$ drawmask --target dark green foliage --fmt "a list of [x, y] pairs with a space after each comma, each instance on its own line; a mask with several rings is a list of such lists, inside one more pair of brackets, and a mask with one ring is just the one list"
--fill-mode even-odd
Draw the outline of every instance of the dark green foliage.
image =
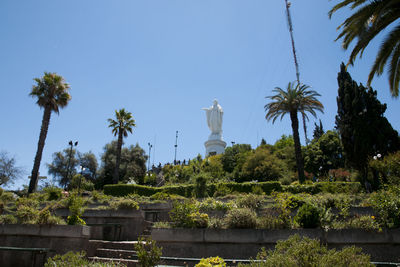
[[[108, 185], [104, 186], [104, 192], [106, 195], [119, 196], [126, 196], [130, 194], [136, 194], [144, 196], [150, 196], [156, 193], [161, 192], [178, 195], [186, 197], [191, 197], [195, 186], [191, 184], [173, 186], [153, 187], [130, 184], [129, 185], [121, 184], [116, 185]], [[273, 182], [245, 183], [237, 183], [233, 182], [214, 184], [207, 184], [207, 192], [209, 196], [213, 195], [217, 192], [218, 188], [223, 188], [229, 192], [250, 193], [253, 191], [253, 187], [259, 186], [267, 195], [274, 191], [282, 191], [282, 187], [280, 183], [275, 181]]]
[[80, 174], [76, 174], [71, 180], [69, 185], [68, 188], [70, 190], [76, 189], [80, 189], [80, 191], [93, 191], [94, 189], [94, 185], [91, 181], [87, 180], [84, 176]]
[[182, 202], [175, 201], [173, 205], [173, 209], [169, 212], [172, 223], [175, 227], [190, 228], [204, 228], [208, 226], [209, 219], [207, 214], [199, 212], [199, 208], [196, 206], [195, 201], [191, 200], [186, 200]]
[[140, 237], [134, 247], [137, 253], [138, 259], [140, 266], [145, 267], [152, 267], [156, 266], [159, 262], [162, 254], [162, 248], [157, 246], [155, 240], [153, 240], [149, 237], [146, 238]]
[[263, 248], [257, 257], [257, 261], [252, 262], [249, 264], [243, 264], [239, 263], [238, 267], [311, 267], [315, 266], [322, 267], [373, 267], [374, 265], [370, 263], [370, 259], [369, 255], [363, 254], [361, 248], [349, 247], [337, 251], [333, 249], [328, 250], [326, 246], [321, 245], [319, 240], [302, 237], [296, 234], [290, 237], [286, 240], [282, 240], [278, 241], [275, 247], [275, 250], [267, 251]]
[[265, 146], [260, 146], [252, 153], [248, 156], [245, 162], [242, 167], [242, 171], [240, 177], [235, 181], [239, 182], [255, 180], [261, 182], [278, 180], [282, 175], [284, 171], [284, 165], [282, 161], [272, 154], [270, 149]]
[[[128, 182], [132, 180], [139, 184], [143, 184], [146, 173], [146, 163], [147, 157], [144, 150], [137, 144], [134, 146], [132, 145], [121, 150], [121, 160], [119, 168], [119, 181], [124, 183]], [[101, 155], [102, 166], [100, 170], [100, 175], [99, 179], [97, 186], [101, 188], [106, 184], [112, 184], [112, 181], [115, 169], [117, 150], [116, 145], [118, 141], [114, 141], [110, 143], [105, 145], [103, 154]]]
[[299, 209], [295, 217], [295, 221], [298, 222], [301, 227], [306, 228], [315, 228], [319, 226], [320, 224], [320, 215], [321, 217], [320, 211], [317, 207], [311, 204], [307, 203], [304, 203]]
[[207, 192], [207, 186], [206, 184], [207, 182], [206, 178], [200, 175], [196, 177], [196, 182], [194, 191], [194, 195], [198, 198], [202, 198], [206, 196]]
[[376, 156], [369, 161], [369, 165], [372, 170], [374, 178], [379, 180], [382, 184], [395, 185], [400, 185], [400, 151], [386, 155], [383, 159]]
[[16, 162], [15, 158], [9, 155], [4, 151], [0, 151], [0, 185], [5, 185], [8, 183], [12, 183], [17, 179], [23, 174], [23, 171], [21, 167], [16, 166]]
[[54, 186], [50, 186], [52, 187], [47, 187], [43, 189], [45, 192], [47, 196], [47, 200], [51, 201], [53, 200], [57, 200], [61, 199], [62, 195], [62, 189]]
[[[247, 144], [236, 144], [231, 147], [227, 147], [221, 159], [223, 166], [224, 171], [231, 173], [232, 173], [237, 166], [242, 164], [241, 159], [241, 155], [247, 153], [245, 152], [251, 151], [251, 145]], [[241, 167], [240, 165], [239, 168]]]
[[386, 190], [382, 190], [375, 193], [371, 196], [371, 204], [374, 210], [378, 216], [378, 221], [382, 226], [390, 228], [396, 228], [400, 227], [400, 187], [391, 187]]
[[69, 215], [66, 222], [70, 225], [86, 225], [85, 221], [81, 218], [85, 209], [86, 204], [85, 200], [81, 197], [75, 194], [72, 194], [68, 199], [68, 206], [70, 213], [70, 217]]
[[61, 186], [66, 187], [68, 186], [72, 179], [78, 172], [78, 167], [81, 166], [86, 169], [82, 174], [85, 178], [94, 181], [96, 177], [97, 168], [98, 166], [96, 156], [90, 152], [81, 154], [83, 153], [78, 152], [74, 149], [67, 148], [60, 152], [53, 153], [53, 159], [51, 164], [47, 164], [49, 174], [58, 180]]
[[323, 127], [322, 122], [323, 121], [319, 120], [319, 125], [318, 125], [315, 123], [314, 122], [315, 127], [313, 133], [313, 139], [317, 140], [325, 133]]
[[346, 165], [354, 168], [360, 172], [361, 176], [361, 182], [364, 182], [367, 176], [368, 159], [378, 153], [385, 155], [390, 152], [394, 152], [400, 148], [400, 142], [398, 134], [384, 116], [386, 109], [386, 104], [381, 104], [377, 97], [377, 93], [371, 88], [367, 89], [362, 84], [358, 85], [353, 81], [344, 64], [342, 62], [341, 69], [338, 75], [338, 83], [339, 87], [337, 100], [338, 110], [338, 114], [336, 117], [336, 126], [339, 132], [343, 146]]
[[296, 164], [295, 152], [294, 147], [294, 140], [292, 135], [286, 136], [287, 135], [282, 135], [280, 139], [279, 138], [271, 148], [275, 156], [276, 156], [283, 161], [286, 165], [288, 170], [293, 172], [297, 171]]
[[228, 229], [229, 228], [236, 228], [240, 229], [255, 228], [257, 224], [257, 215], [255, 211], [249, 208], [239, 208], [235, 209], [229, 210], [225, 218], [225, 223]]
[[329, 170], [336, 169], [344, 167], [344, 161], [342, 153], [342, 148], [338, 133], [335, 131], [328, 131], [318, 138], [313, 140], [306, 148], [304, 154], [305, 170], [310, 173], [319, 176], [328, 174]]
[[349, 193], [353, 194], [362, 192], [363, 188], [360, 183], [356, 182], [319, 182], [314, 184], [306, 185], [295, 185], [283, 186], [283, 190], [294, 194], [299, 193], [304, 193], [315, 194], [323, 192], [328, 193]]

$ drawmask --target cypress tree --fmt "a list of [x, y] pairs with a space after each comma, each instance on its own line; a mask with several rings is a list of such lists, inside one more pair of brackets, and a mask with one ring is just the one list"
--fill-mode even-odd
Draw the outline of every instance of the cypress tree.
[[371, 88], [367, 89], [360, 83], [359, 85], [354, 81], [346, 70], [345, 64], [341, 63], [341, 70], [338, 74], [338, 95], [337, 99], [338, 111], [336, 118], [336, 127], [339, 132], [343, 146], [346, 166], [353, 168], [359, 171], [361, 175], [361, 182], [364, 183], [368, 173], [368, 162], [369, 158], [379, 153], [383, 155], [400, 149], [400, 141], [398, 133], [394, 130], [389, 122], [384, 116], [387, 107], [386, 104], [381, 104], [377, 97], [377, 92]]

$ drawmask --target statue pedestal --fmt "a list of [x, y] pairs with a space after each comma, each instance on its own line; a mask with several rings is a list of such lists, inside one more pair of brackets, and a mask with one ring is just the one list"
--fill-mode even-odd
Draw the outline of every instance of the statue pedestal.
[[212, 139], [214, 140], [209, 140], [205, 142], [206, 152], [206, 156], [220, 154], [224, 153], [226, 145], [226, 142], [222, 141], [224, 140], [216, 139]]

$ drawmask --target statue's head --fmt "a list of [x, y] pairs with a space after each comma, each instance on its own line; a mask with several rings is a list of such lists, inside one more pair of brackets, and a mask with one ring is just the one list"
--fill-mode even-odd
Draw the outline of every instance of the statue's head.
[[217, 99], [214, 99], [213, 104], [214, 105], [218, 105], [218, 103]]

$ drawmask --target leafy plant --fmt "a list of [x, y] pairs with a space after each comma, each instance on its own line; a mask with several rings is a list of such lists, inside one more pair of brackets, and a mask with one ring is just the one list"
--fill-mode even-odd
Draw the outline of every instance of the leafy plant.
[[370, 259], [369, 255], [363, 254], [361, 248], [352, 247], [348, 247], [339, 251], [333, 250], [328, 250], [325, 246], [321, 245], [319, 240], [302, 237], [296, 234], [290, 237], [286, 240], [279, 240], [275, 246], [275, 250], [267, 251], [263, 248], [256, 258], [260, 261], [254, 261], [249, 264], [238, 263], [238, 267], [284, 267], [288, 266], [295, 267], [308, 267], [312, 266], [325, 267], [329, 267], [333, 266], [340, 267], [373, 267], [374, 265], [370, 263]]
[[120, 209], [134, 209], [138, 210], [139, 208], [139, 203], [134, 200], [127, 198], [122, 198], [115, 200], [111, 201], [110, 206], [111, 208], [115, 210]]
[[47, 187], [43, 189], [45, 192], [47, 196], [47, 200], [51, 201], [53, 200], [57, 200], [61, 199], [62, 195], [62, 189], [54, 186], [50, 186], [52, 187]]
[[159, 263], [161, 255], [162, 255], [162, 248], [161, 248], [156, 245], [156, 241], [148, 237], [146, 238], [141, 237], [135, 245], [135, 249], [137, 253], [138, 259], [139, 262], [142, 267], [151, 267], [155, 266]]
[[18, 220], [14, 215], [10, 214], [6, 214], [4, 215], [0, 215], [0, 224], [17, 224]]
[[233, 209], [228, 212], [225, 218], [225, 223], [228, 228], [255, 228], [257, 224], [257, 216], [254, 210], [247, 208], [239, 208], [237, 209]]
[[311, 204], [306, 203], [300, 207], [295, 217], [295, 221], [299, 223], [299, 225], [305, 228], [314, 228], [319, 226], [320, 224], [320, 211], [318, 208]]
[[396, 228], [400, 226], [400, 187], [390, 187], [386, 190], [381, 190], [371, 195], [370, 199], [371, 205], [378, 216], [377, 220], [382, 226], [390, 228]]
[[85, 221], [81, 218], [85, 209], [86, 201], [81, 197], [76, 194], [72, 194], [68, 199], [68, 204], [69, 210], [71, 215], [67, 217], [67, 223], [70, 225], [86, 225]]
[[263, 202], [264, 198], [262, 195], [252, 194], [248, 194], [241, 196], [237, 201], [238, 208], [239, 207], [244, 208], [248, 208], [254, 210], [256, 210], [261, 207], [261, 206]]
[[221, 258], [217, 256], [217, 257], [202, 258], [199, 263], [194, 266], [196, 267], [226, 267], [226, 265], [225, 261]]
[[62, 267], [79, 267], [83, 266], [92, 267], [121, 267], [126, 265], [120, 263], [114, 262], [101, 263], [99, 262], [89, 262], [86, 258], [86, 253], [85, 251], [77, 252], [70, 251], [63, 255], [55, 255], [54, 257], [48, 258], [44, 266], [45, 267], [55, 267], [53, 266]]

